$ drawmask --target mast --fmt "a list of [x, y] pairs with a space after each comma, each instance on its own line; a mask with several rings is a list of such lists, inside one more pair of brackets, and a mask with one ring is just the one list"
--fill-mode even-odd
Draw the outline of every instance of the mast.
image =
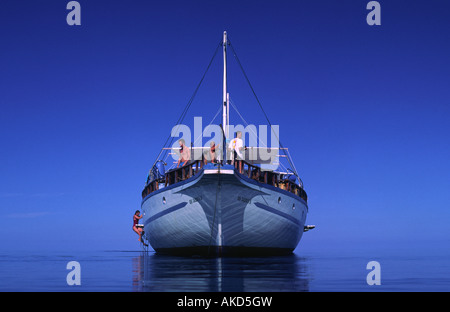
[[227, 139], [229, 136], [229, 116], [230, 118], [229, 113], [229, 109], [230, 105], [229, 100], [229, 93], [227, 93], [227, 120], [226, 125], [225, 132]]
[[227, 93], [227, 59], [226, 55], [227, 45], [227, 35], [226, 31], [224, 31], [223, 38], [223, 58], [224, 62], [223, 81], [223, 123], [222, 123], [225, 134], [225, 137], [228, 138], [228, 121], [227, 114], [228, 116]]
[[223, 117], [222, 126], [224, 135], [223, 144], [224, 142], [223, 151], [223, 158], [225, 162], [226, 160], [226, 140], [227, 140], [229, 136], [228, 131], [228, 111], [227, 88], [227, 59], [226, 55], [227, 45], [227, 33], [228, 32], [224, 31], [223, 36], [223, 59], [224, 63], [223, 80]]

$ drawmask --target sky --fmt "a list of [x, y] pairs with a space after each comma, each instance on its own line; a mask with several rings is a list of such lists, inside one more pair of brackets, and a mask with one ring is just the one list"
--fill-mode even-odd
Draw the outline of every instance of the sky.
[[[288, 148], [308, 194], [309, 214], [306, 222], [317, 227], [304, 235], [295, 253], [326, 248], [354, 248], [358, 244], [392, 246], [413, 246], [417, 242], [448, 244], [450, 240], [450, 91], [450, 2], [443, 0], [419, 1], [381, 1], [381, 25], [369, 26], [366, 21], [368, 1], [357, 0], [289, 1], [282, 0], [234, 1], [131, 1], [81, 0], [81, 25], [69, 26], [66, 21], [68, 0], [30, 1], [1, 0], [0, 9], [0, 252], [15, 250], [135, 250], [139, 248], [137, 236], [132, 230], [132, 215], [139, 207], [148, 171], [200, 80], [225, 30], [272, 124], [280, 125], [280, 140]], [[219, 51], [186, 117], [186, 124], [201, 115], [206, 123], [214, 116], [222, 100], [222, 59]], [[233, 56], [228, 56], [228, 91], [233, 102], [248, 122], [256, 125], [267, 124]], [[237, 115], [231, 115], [231, 123], [241, 123]]]

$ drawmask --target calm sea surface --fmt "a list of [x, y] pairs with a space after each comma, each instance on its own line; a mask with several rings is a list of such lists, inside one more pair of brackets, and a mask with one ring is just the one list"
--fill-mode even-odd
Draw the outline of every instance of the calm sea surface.
[[[161, 256], [152, 252], [132, 251], [120, 251], [29, 253], [0, 253], [0, 291], [38, 291], [42, 292], [63, 291], [95, 291], [146, 292], [160, 291], [181, 292], [185, 291], [214, 292], [227, 291], [242, 292], [285, 291], [293, 292], [304, 291], [450, 291], [450, 254], [446, 246], [435, 253], [415, 251], [406, 252], [396, 251], [377, 253], [377, 257], [358, 252], [339, 252], [339, 250], [306, 251], [288, 256], [264, 258], [217, 258], [211, 259]], [[381, 285], [369, 286], [365, 278], [372, 271], [366, 268], [368, 262], [374, 260], [380, 262], [380, 275]], [[72, 271], [66, 268], [69, 261], [77, 261], [80, 265], [80, 286], [68, 286], [66, 276]]]

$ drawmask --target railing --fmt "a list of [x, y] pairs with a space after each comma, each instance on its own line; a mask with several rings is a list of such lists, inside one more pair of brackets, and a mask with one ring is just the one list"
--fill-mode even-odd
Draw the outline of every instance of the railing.
[[204, 166], [204, 161], [200, 160], [197, 160], [179, 168], [169, 170], [165, 173], [164, 178], [159, 180], [155, 180], [147, 184], [142, 193], [142, 198], [144, 198], [149, 194], [164, 187], [180, 182], [189, 178], [198, 173], [198, 171]]
[[257, 166], [248, 163], [242, 160], [237, 160], [234, 164], [235, 168], [239, 171], [239, 173], [244, 175], [251, 179], [255, 180], [261, 183], [267, 184], [285, 190], [298, 196], [307, 201], [307, 195], [303, 188], [299, 186], [299, 185], [284, 177], [284, 175], [277, 172], [260, 170], [262, 169]]
[[[301, 197], [306, 203], [307, 199], [307, 195], [303, 188], [297, 184], [286, 178], [284, 174], [271, 171], [264, 171], [259, 167], [246, 162], [242, 160], [235, 160], [234, 165], [239, 173], [253, 180], [279, 188]], [[191, 177], [199, 172], [203, 167], [206, 161], [202, 160], [196, 160], [182, 167], [170, 170], [165, 173], [164, 179], [156, 180], [149, 183], [142, 192], [142, 198], [145, 198], [149, 194], [163, 187], [178, 183]]]
[[170, 170], [165, 175], [165, 186], [171, 185], [187, 179], [198, 173], [198, 172], [203, 166], [204, 162], [200, 160], [196, 160], [182, 167]]

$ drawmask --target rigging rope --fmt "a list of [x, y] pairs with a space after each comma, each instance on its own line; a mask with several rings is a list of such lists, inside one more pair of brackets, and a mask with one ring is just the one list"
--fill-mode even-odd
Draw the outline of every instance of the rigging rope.
[[[212, 57], [203, 75], [196, 88], [184, 109], [181, 115], [176, 122], [177, 127], [177, 131], [178, 129], [192, 103], [205, 77], [219, 49], [222, 45], [222, 40], [221, 40], [216, 48]], [[153, 168], [161, 155], [163, 153], [164, 149], [169, 141], [170, 139], [169, 147], [173, 142], [173, 138], [171, 133], [170, 133], [165, 142], [162, 149], [161, 150], [151, 168]]]
[[[236, 106], [237, 105], [234, 105], [233, 101], [230, 97], [230, 101], [229, 101], [231, 105], [242, 120], [247, 128], [248, 124], [249, 125], [247, 121], [246, 121], [238, 110]], [[257, 133], [256, 134], [250, 126], [250, 131], [257, 137], [259, 144], [264, 145], [262, 146], [268, 148], [268, 146], [261, 140], [260, 139]], [[287, 171], [288, 169], [279, 159], [278, 163], [281, 168], [282, 166], [282, 170]], [[289, 155], [289, 156], [285, 158], [291, 158], [290, 155], [289, 150], [287, 150], [287, 152]], [[294, 170], [296, 173], [296, 169], [294, 165]], [[301, 180], [300, 177], [299, 179]]]
[[278, 141], [280, 146], [282, 149], [284, 154], [285, 154], [288, 161], [290, 165], [294, 168], [294, 172], [297, 177], [299, 177], [294, 165], [291, 160], [289, 156], [287, 155], [279, 138], [276, 134], [276, 133], [273, 129], [272, 125], [262, 105], [257, 96], [243, 67], [230, 40], [228, 40], [228, 42], [232, 50], [234, 56], [246, 80], [255, 98], [265, 117], [271, 129], [275, 135]]
[[[272, 125], [252, 85], [244, 69], [230, 40], [228, 38], [228, 43], [230, 46], [234, 56], [249, 86], [251, 90], [271, 129], [275, 135], [283, 152], [287, 159], [290, 165], [293, 169], [296, 176], [299, 177], [298, 173], [291, 159], [290, 154], [286, 154], [286, 151], [283, 146], [279, 138], [274, 130]], [[216, 48], [212, 57], [203, 75], [194, 91], [187, 104], [183, 110], [181, 115], [178, 119], [176, 123], [178, 130], [187, 113], [211, 65], [219, 49], [223, 44], [222, 39]], [[164, 151], [168, 154], [168, 150], [164, 150], [164, 147], [172, 145], [174, 138], [170, 132], [161, 150], [151, 168], [153, 168], [161, 155]], [[170, 140], [170, 144], [167, 144], [169, 141]], [[238, 110], [235, 108], [236, 112]]]
[[[217, 117], [222, 109], [222, 104], [220, 104], [219, 108], [215, 115], [206, 128], [212, 124], [212, 123]], [[194, 141], [194, 146], [196, 146], [196, 142], [200, 140], [198, 139], [201, 139], [203, 135], [203, 131]], [[200, 142], [201, 144], [203, 143], [201, 142]]]
[[[234, 104], [232, 100], [230, 98], [230, 101], [229, 101], [231, 105], [242, 120], [247, 128], [248, 124], [249, 125], [248, 123], [243, 117], [240, 113], [237, 108]], [[258, 135], [258, 134], [253, 131], [252, 127], [249, 127], [250, 131], [256, 136], [258, 142], [263, 145], [267, 148], [267, 145], [262, 141], [260, 139]]]

